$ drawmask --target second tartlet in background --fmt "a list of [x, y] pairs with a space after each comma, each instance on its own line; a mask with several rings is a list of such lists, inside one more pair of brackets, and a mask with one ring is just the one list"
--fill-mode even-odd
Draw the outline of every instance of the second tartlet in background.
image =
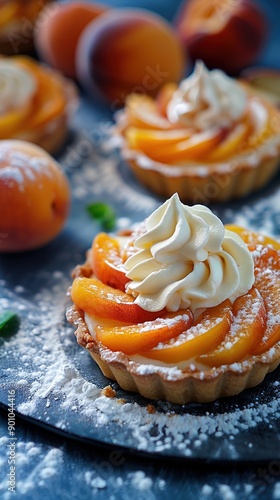
[[120, 144], [122, 155], [128, 162], [139, 181], [160, 196], [167, 197], [177, 191], [183, 201], [205, 203], [225, 201], [245, 196], [264, 187], [272, 178], [278, 168], [280, 156], [280, 112], [267, 100], [256, 94], [249, 85], [231, 78], [220, 70], [208, 71], [202, 62], [197, 62], [193, 74], [178, 85], [169, 84], [162, 88], [155, 100], [145, 95], [130, 94], [123, 109], [116, 114], [115, 134]]
[[67, 134], [69, 118], [77, 104], [76, 86], [57, 72], [44, 66], [31, 58], [24, 56], [14, 56], [9, 58], [0, 58], [0, 139], [16, 139], [29, 141], [38, 145], [50, 153], [54, 152], [62, 145]]

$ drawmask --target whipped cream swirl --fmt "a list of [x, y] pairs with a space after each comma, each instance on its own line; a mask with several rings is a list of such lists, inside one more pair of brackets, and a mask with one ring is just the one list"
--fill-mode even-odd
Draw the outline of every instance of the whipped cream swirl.
[[28, 103], [35, 93], [37, 84], [35, 79], [29, 71], [10, 61], [6, 61], [4, 59], [0, 61], [0, 114], [2, 114], [21, 107]]
[[177, 123], [194, 128], [198, 130], [205, 130], [215, 126], [228, 127], [238, 120], [244, 115], [247, 101], [247, 94], [240, 84], [220, 70], [215, 70], [209, 71], [201, 61], [198, 61], [192, 75], [182, 81], [178, 89], [174, 94], [167, 108], [167, 115], [169, 120], [173, 123]]
[[235, 233], [225, 229], [220, 219], [211, 212], [207, 207], [200, 205], [188, 206], [181, 203], [176, 193], [145, 220], [146, 231], [134, 241], [135, 253], [131, 254], [125, 263], [126, 274], [132, 281], [127, 284], [127, 292], [136, 297], [135, 302], [145, 310], [158, 311], [165, 307], [169, 312], [189, 307], [193, 312], [197, 309], [215, 306], [227, 299], [233, 301], [238, 297], [248, 292], [254, 282], [254, 266], [252, 256], [243, 240]]

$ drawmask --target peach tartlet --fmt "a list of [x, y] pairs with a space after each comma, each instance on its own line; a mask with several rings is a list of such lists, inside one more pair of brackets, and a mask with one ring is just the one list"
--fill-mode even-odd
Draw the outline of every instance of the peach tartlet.
[[137, 392], [146, 397], [182, 404], [193, 401], [210, 402], [220, 397], [236, 395], [245, 389], [260, 384], [267, 373], [275, 369], [280, 361], [280, 321], [278, 297], [280, 274], [280, 244], [268, 237], [234, 226], [226, 227], [207, 207], [200, 205], [189, 206], [181, 204], [177, 192], [136, 228], [125, 235], [111, 236], [101, 232], [94, 239], [85, 264], [76, 268], [73, 273], [74, 280], [71, 289], [72, 306], [67, 311], [67, 319], [77, 327], [76, 334], [78, 343], [88, 350], [106, 377], [116, 381], [125, 390]]
[[36, 61], [26, 56], [15, 56], [8, 58], [0, 58], [0, 139], [11, 139], [26, 140], [34, 143], [51, 153], [55, 152], [63, 143], [67, 134], [69, 118], [76, 106], [77, 98], [75, 85], [70, 81], [66, 79], [58, 73], [40, 64]]
[[177, 191], [183, 201], [207, 203], [225, 201], [244, 196], [265, 186], [273, 176], [278, 168], [280, 153], [280, 111], [264, 98], [254, 93], [252, 88], [244, 82], [234, 80], [220, 70], [208, 71], [201, 61], [197, 61], [193, 74], [179, 84], [166, 84], [159, 93], [156, 99], [143, 95], [131, 94], [127, 99], [124, 109], [116, 113], [116, 123], [113, 134], [113, 142], [121, 148], [121, 154], [131, 167], [139, 181], [155, 193], [166, 198]]

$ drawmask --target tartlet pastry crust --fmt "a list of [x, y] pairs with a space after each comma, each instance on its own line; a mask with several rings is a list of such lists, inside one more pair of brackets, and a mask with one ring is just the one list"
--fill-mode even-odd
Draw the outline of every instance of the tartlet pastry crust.
[[172, 164], [168, 162], [164, 163], [155, 160], [140, 150], [131, 148], [125, 136], [126, 130], [130, 125], [126, 115], [126, 110], [119, 111], [116, 115], [116, 124], [113, 130], [112, 144], [118, 148], [122, 157], [130, 167], [138, 181], [154, 193], [164, 198], [168, 198], [177, 191], [182, 202], [201, 203], [207, 205], [213, 202], [226, 202], [230, 200], [244, 197], [265, 187], [275, 175], [279, 168], [280, 158], [280, 111], [271, 104], [260, 97], [254, 95], [250, 89], [248, 95], [263, 106], [268, 114], [269, 120], [269, 129], [263, 131], [259, 142], [250, 144], [250, 140], [244, 149], [225, 159], [214, 162], [207, 161], [207, 157], [200, 161], [187, 160]]
[[[223, 397], [235, 396], [246, 389], [254, 387], [260, 384], [268, 373], [276, 369], [280, 363], [280, 342], [264, 354], [253, 356], [241, 362], [222, 366], [218, 368], [211, 368], [201, 371], [182, 370], [174, 366], [164, 367], [153, 365], [152, 359], [149, 365], [144, 365], [132, 360], [122, 352], [113, 352], [95, 339], [90, 333], [84, 317], [84, 312], [75, 305], [67, 309], [67, 320], [76, 327], [75, 334], [79, 345], [88, 350], [91, 356], [106, 377], [117, 382], [121, 388], [127, 391], [135, 392], [147, 398], [164, 400], [177, 404], [184, 404], [192, 402], [207, 403]], [[75, 268], [73, 272], [73, 277], [90, 277], [92, 272], [88, 259], [84, 264]]]

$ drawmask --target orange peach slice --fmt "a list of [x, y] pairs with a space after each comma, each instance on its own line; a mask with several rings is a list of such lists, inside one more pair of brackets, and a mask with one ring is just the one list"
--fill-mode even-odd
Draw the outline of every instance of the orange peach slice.
[[249, 131], [248, 126], [244, 123], [239, 123], [229, 134], [221, 144], [217, 146], [214, 151], [209, 154], [208, 159], [210, 161], [221, 161], [233, 155], [238, 152], [238, 148], [246, 138]]
[[0, 139], [5, 139], [11, 134], [13, 134], [14, 130], [18, 128], [28, 117], [28, 116], [32, 110], [32, 105], [34, 104], [28, 102], [27, 104], [23, 106], [16, 110], [3, 114], [0, 118]]
[[[37, 82], [37, 86], [38, 86], [31, 105], [28, 110], [20, 110], [25, 113], [30, 112], [24, 117], [24, 124], [26, 128], [31, 129], [41, 125], [58, 116], [65, 110], [66, 102], [62, 82], [59, 76], [33, 62], [31, 58], [18, 56], [14, 56], [15, 62], [33, 75]], [[17, 118], [16, 116], [10, 118], [15, 122]], [[15, 126], [15, 134], [19, 131]], [[18, 128], [22, 128], [20, 122]]]
[[126, 114], [130, 125], [132, 125], [140, 128], [157, 129], [162, 129], [166, 130], [174, 128], [167, 119], [162, 116], [157, 108], [156, 102], [150, 97], [136, 94], [130, 94], [126, 99]]
[[221, 344], [218, 348], [198, 358], [198, 361], [209, 366], [214, 367], [231, 364], [237, 362], [242, 361], [255, 345], [258, 344], [264, 333], [266, 326], [266, 309], [261, 295], [257, 289], [252, 288], [247, 294], [236, 299], [233, 305], [234, 318], [230, 330]]
[[178, 142], [174, 144], [169, 144], [163, 145], [151, 154], [151, 158], [162, 163], [193, 160], [198, 160], [209, 154], [220, 142], [223, 138], [225, 134], [225, 130], [214, 130], [194, 134], [189, 139]]
[[186, 129], [167, 130], [162, 131], [158, 130], [147, 130], [135, 127], [129, 127], [126, 132], [125, 135], [130, 147], [134, 149], [138, 149], [149, 155], [151, 153], [158, 151], [158, 148], [162, 148], [164, 146], [175, 144], [183, 140], [188, 140], [190, 137], [190, 132]]
[[167, 311], [163, 310], [156, 312], [152, 312], [146, 311], [135, 304], [132, 296], [102, 283], [98, 279], [90, 278], [82, 278], [78, 277], [73, 282], [71, 290], [71, 296], [72, 300], [79, 308], [87, 313], [95, 315], [104, 318], [114, 319], [126, 323], [138, 323], [153, 320], [163, 315]]
[[260, 292], [263, 298], [267, 312], [267, 324], [265, 333], [260, 343], [256, 345], [252, 351], [253, 354], [258, 355], [267, 351], [277, 343], [280, 341], [280, 310], [279, 301], [280, 279], [280, 266], [279, 253], [268, 247], [264, 247], [259, 257], [255, 257], [255, 285]]
[[46, 69], [44, 69], [32, 62], [32, 60], [26, 57], [22, 59], [18, 57], [19, 64], [33, 73], [34, 77], [37, 79], [38, 87], [37, 93], [34, 99], [32, 111], [33, 111], [32, 115], [29, 117], [28, 128], [35, 127], [45, 123], [59, 115], [64, 111], [66, 103], [63, 87], [59, 77]]
[[280, 250], [280, 243], [276, 240], [267, 235], [261, 233], [255, 232], [245, 228], [233, 224], [225, 225], [225, 228], [238, 234], [243, 240], [247, 245], [255, 247], [256, 245], [271, 246], [276, 250]]
[[149, 358], [162, 361], [168, 363], [176, 363], [190, 359], [206, 353], [215, 346], [218, 346], [225, 337], [230, 327], [232, 316], [232, 310], [230, 300], [226, 300], [217, 306], [205, 310], [197, 321], [195, 325], [190, 328], [175, 339], [169, 341], [162, 345], [162, 344], [151, 350], [140, 353], [142, 355]]
[[105, 284], [123, 291], [125, 290], [125, 286], [130, 280], [126, 277], [123, 265], [123, 261], [120, 255], [120, 249], [118, 241], [105, 233], [99, 233], [94, 240], [92, 246], [92, 260], [93, 270], [98, 279]]
[[97, 340], [110, 349], [114, 351], [120, 351], [128, 355], [136, 354], [146, 349], [151, 349], [156, 346], [159, 342], [164, 342], [179, 335], [184, 331], [189, 328], [193, 321], [193, 315], [190, 310], [185, 310], [174, 313], [170, 313], [161, 318], [158, 318], [153, 321], [149, 321], [139, 324], [129, 326], [111, 327], [96, 326], [95, 331]]

